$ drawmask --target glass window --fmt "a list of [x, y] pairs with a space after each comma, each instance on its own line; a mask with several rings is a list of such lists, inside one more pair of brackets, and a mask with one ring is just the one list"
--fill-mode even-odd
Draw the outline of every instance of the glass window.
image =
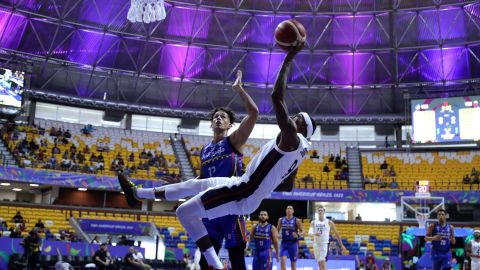
[[79, 119], [80, 117], [78, 108], [63, 106], [58, 106], [57, 115], [57, 120], [60, 121], [74, 123], [79, 123]]
[[147, 124], [147, 117], [143, 115], [132, 115], [132, 119], [131, 128], [135, 130], [146, 130]]
[[375, 141], [375, 130], [374, 126], [340, 126], [339, 129], [340, 141]]
[[57, 119], [57, 105], [39, 102], [37, 102], [36, 105], [35, 117], [44, 119], [55, 120]]

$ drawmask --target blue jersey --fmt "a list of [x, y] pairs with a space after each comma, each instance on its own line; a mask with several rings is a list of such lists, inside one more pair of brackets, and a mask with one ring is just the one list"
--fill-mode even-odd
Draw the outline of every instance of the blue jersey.
[[287, 218], [288, 217], [283, 217], [281, 221], [282, 241], [296, 241], [299, 239], [294, 237], [293, 237], [292, 233], [294, 232], [298, 234], [298, 230], [296, 220], [297, 222], [296, 217], [292, 217], [289, 221]]
[[272, 225], [267, 223], [267, 225], [263, 226], [262, 227], [259, 223], [255, 228], [253, 237], [255, 242], [255, 250], [257, 251], [268, 249], [270, 249], [272, 244], [271, 238], [272, 234]]
[[222, 177], [241, 176], [243, 155], [236, 150], [231, 143], [229, 137], [225, 137], [225, 138], [217, 142], [212, 142], [204, 146], [201, 152], [200, 159], [201, 157], [201, 178], [218, 177]]
[[450, 225], [447, 223], [442, 227], [437, 221], [434, 225], [433, 231], [432, 232], [432, 236], [439, 235], [441, 235], [441, 240], [437, 241], [432, 241], [432, 253], [449, 253], [450, 251], [450, 240], [451, 234], [452, 234]]

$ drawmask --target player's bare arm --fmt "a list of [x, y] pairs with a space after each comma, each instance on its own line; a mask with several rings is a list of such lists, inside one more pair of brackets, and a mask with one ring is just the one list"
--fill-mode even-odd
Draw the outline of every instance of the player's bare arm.
[[428, 228], [427, 227], [427, 232], [425, 237], [425, 241], [437, 241], [441, 240], [441, 236], [439, 235], [437, 235], [433, 236], [433, 230], [435, 225], [434, 224], [430, 224]]
[[450, 232], [451, 230], [450, 239], [451, 245], [455, 245], [456, 241], [454, 233], [454, 226], [452, 225], [450, 225]]
[[341, 237], [338, 232], [334, 223], [330, 219], [329, 223], [330, 227], [333, 232], [338, 243], [343, 253], [346, 249], [344, 245], [343, 244]]
[[254, 226], [253, 224], [251, 231], [250, 230], [250, 235], [248, 236], [246, 246], [248, 246], [248, 243], [253, 240], [255, 231], [257, 224], [255, 224]]
[[275, 252], [276, 250], [277, 261], [281, 260], [280, 259], [280, 255], [279, 240], [279, 235], [278, 231], [274, 225], [272, 225], [271, 228], [272, 233], [271, 235], [272, 239], [271, 239], [274, 246]]

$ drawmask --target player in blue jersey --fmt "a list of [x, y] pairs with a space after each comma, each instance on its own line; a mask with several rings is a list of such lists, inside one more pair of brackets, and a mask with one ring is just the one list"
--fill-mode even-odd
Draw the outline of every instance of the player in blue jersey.
[[[242, 147], [246, 142], [252, 131], [258, 116], [258, 109], [255, 103], [248, 94], [242, 87], [242, 72], [238, 70], [236, 80], [232, 88], [236, 91], [243, 101], [247, 114], [240, 124], [238, 129], [227, 136], [228, 130], [232, 127], [235, 120], [235, 116], [232, 110], [228, 108], [222, 107], [214, 109], [210, 115], [211, 125], [213, 132], [213, 140], [202, 148], [200, 156], [201, 160], [201, 171], [200, 178], [241, 176], [243, 160]], [[246, 228], [243, 216], [233, 215], [229, 215], [210, 220], [206, 218], [202, 220], [206, 227], [214, 248], [218, 254], [225, 237], [225, 247], [228, 251], [230, 262], [233, 269], [244, 270], [246, 269], [244, 257], [244, 252], [246, 240]], [[208, 264], [203, 254], [199, 265], [202, 270], [208, 269]]]
[[290, 260], [291, 264], [291, 270], [296, 270], [296, 262], [298, 254], [298, 245], [299, 237], [303, 236], [304, 230], [301, 221], [294, 216], [293, 215], [294, 211], [293, 206], [289, 205], [286, 209], [286, 216], [279, 219], [277, 227], [280, 232], [281, 230], [281, 238], [282, 238], [280, 251], [281, 261], [281, 270], [286, 270], [286, 262], [287, 256]]
[[452, 265], [451, 262], [452, 258], [451, 253], [451, 245], [455, 245], [454, 227], [446, 222], [446, 214], [445, 210], [441, 209], [437, 211], [437, 215], [438, 221], [429, 225], [428, 229], [426, 234], [425, 241], [432, 241], [432, 260], [433, 270], [439, 270], [452, 269]]
[[274, 225], [268, 223], [268, 215], [267, 211], [260, 211], [259, 216], [259, 223], [253, 226], [249, 237], [249, 241], [255, 240], [254, 241], [255, 246], [252, 267], [253, 270], [272, 270], [272, 243], [275, 249], [277, 262], [279, 259], [279, 253], [278, 236], [278, 232]]

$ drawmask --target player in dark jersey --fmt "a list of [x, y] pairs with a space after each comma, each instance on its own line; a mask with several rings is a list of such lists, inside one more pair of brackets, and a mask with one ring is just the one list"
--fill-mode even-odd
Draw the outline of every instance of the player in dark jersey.
[[446, 214], [445, 210], [441, 209], [437, 211], [437, 215], [438, 221], [429, 225], [428, 229], [426, 234], [425, 241], [432, 241], [432, 260], [433, 270], [439, 270], [452, 269], [452, 265], [451, 262], [452, 258], [451, 253], [451, 245], [455, 245], [454, 227], [446, 222]]
[[299, 237], [303, 236], [304, 230], [302, 224], [300, 220], [293, 216], [294, 211], [293, 206], [289, 205], [286, 209], [286, 216], [279, 219], [277, 228], [281, 233], [281, 238], [282, 238], [280, 251], [281, 261], [281, 270], [286, 270], [286, 260], [288, 255], [291, 262], [291, 269], [296, 270], [296, 262], [298, 254], [298, 243]]
[[[232, 88], [237, 92], [243, 101], [248, 115], [242, 121], [238, 129], [227, 136], [228, 131], [233, 125], [235, 118], [233, 111], [228, 108], [222, 107], [214, 109], [210, 115], [211, 125], [213, 132], [213, 140], [202, 148], [200, 156], [201, 160], [201, 171], [200, 178], [241, 176], [243, 155], [241, 152], [243, 147], [251, 133], [258, 117], [258, 109], [255, 103], [248, 94], [242, 87], [242, 72], [238, 71], [236, 80]], [[236, 270], [246, 270], [244, 252], [246, 240], [246, 226], [243, 216], [233, 215], [229, 215], [210, 220], [206, 218], [202, 220], [206, 227], [217, 255], [221, 247], [224, 238], [226, 239], [225, 246], [228, 252], [232, 268]], [[199, 265], [202, 270], [208, 269], [208, 264], [203, 254]]]
[[278, 236], [278, 232], [274, 225], [268, 223], [268, 215], [267, 211], [260, 211], [259, 216], [259, 223], [253, 226], [249, 237], [249, 241], [254, 240], [255, 246], [252, 267], [253, 270], [272, 270], [272, 251], [271, 247], [273, 243], [276, 253], [277, 262], [279, 259], [279, 253]]

